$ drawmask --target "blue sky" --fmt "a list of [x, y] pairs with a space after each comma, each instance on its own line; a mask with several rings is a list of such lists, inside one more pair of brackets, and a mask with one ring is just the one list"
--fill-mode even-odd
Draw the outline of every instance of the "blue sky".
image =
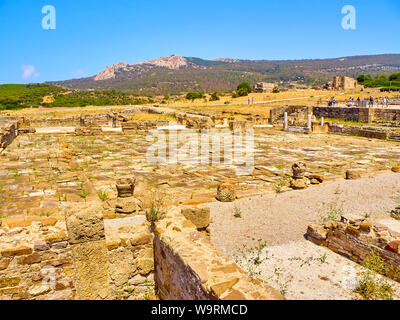
[[[306, 0], [204, 0], [200, 1], [162, 0], [143, 1], [139, 0], [0, 0], [0, 83], [23, 83], [61, 80], [94, 75], [109, 65], [119, 61], [131, 63], [174, 54], [211, 59], [221, 57], [248, 59], [281, 59], [326, 58], [367, 54], [400, 53], [400, 1], [396, 0]], [[356, 10], [356, 30], [344, 30], [340, 24], [344, 16], [341, 12], [343, 5], [353, 5]], [[56, 30], [46, 30], [42, 29], [42, 8], [47, 4], [56, 8]]]

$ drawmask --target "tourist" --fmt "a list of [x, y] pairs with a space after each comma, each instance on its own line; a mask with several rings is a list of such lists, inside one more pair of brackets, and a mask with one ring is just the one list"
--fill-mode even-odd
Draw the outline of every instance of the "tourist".
[[357, 99], [357, 103], [356, 104], [358, 108], [360, 105], [361, 100], [359, 96]]
[[335, 106], [336, 102], [336, 98], [334, 97], [333, 96], [332, 101], [333, 106]]

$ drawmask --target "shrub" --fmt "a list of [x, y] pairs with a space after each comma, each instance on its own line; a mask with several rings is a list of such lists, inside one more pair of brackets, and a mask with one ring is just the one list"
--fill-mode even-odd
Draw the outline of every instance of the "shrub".
[[204, 97], [204, 94], [199, 92], [193, 91], [186, 93], [186, 99], [188, 100], [192, 100], [192, 101], [196, 99], [199, 99]]
[[220, 100], [220, 98], [218, 94], [218, 92], [213, 92], [211, 95], [211, 96], [209, 100], [211, 101], [215, 101]]
[[248, 94], [248, 93], [247, 89], [243, 88], [239, 89], [237, 92], [238, 96], [247, 96]]
[[237, 93], [241, 96], [246, 96], [253, 91], [249, 83], [247, 82], [243, 82], [239, 84], [237, 88]]
[[280, 91], [278, 87], [274, 87], [272, 91], [272, 93], [279, 93]]

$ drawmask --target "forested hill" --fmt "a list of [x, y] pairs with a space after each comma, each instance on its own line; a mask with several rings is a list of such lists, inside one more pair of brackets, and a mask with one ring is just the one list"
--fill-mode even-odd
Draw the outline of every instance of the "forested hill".
[[290, 60], [259, 60], [255, 61], [249, 60], [225, 59], [206, 60], [198, 58], [184, 57], [175, 55], [132, 64], [120, 62], [108, 67], [96, 75], [86, 78], [48, 83], [76, 89], [95, 89], [128, 91], [143, 94], [163, 94], [180, 93], [194, 90], [207, 92], [214, 91], [230, 91], [236, 88], [237, 84], [245, 80], [251, 83], [262, 81], [272, 82], [283, 81], [299, 81], [308, 84], [320, 84], [329, 80], [335, 75], [347, 75], [355, 78], [361, 74], [369, 74], [373, 77], [384, 74], [388, 75], [400, 71], [400, 54], [385, 54], [381, 55], [373, 55], [346, 57], [331, 59]]

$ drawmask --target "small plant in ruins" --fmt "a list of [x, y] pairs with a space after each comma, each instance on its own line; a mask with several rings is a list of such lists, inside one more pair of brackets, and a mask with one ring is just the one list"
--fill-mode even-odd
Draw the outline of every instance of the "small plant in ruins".
[[274, 181], [274, 189], [276, 193], [280, 193], [284, 192], [284, 187], [287, 186], [287, 183], [286, 179], [282, 178], [280, 178]]
[[237, 218], [242, 218], [242, 212], [240, 208], [236, 206], [234, 208], [234, 217]]
[[58, 196], [59, 202], [66, 202], [67, 200], [67, 195], [65, 194], [60, 194], [59, 192]]
[[239, 252], [239, 253], [233, 256], [234, 261], [253, 278], [256, 278], [261, 276], [260, 266], [264, 261], [268, 259], [268, 253], [266, 250], [264, 255], [264, 250], [266, 247], [266, 243], [259, 239], [258, 244], [255, 248], [248, 249], [245, 245]]
[[101, 199], [99, 200], [106, 201], [110, 198], [109, 197], [107, 191], [103, 190], [98, 190], [97, 195], [98, 193], [98, 197]]
[[362, 264], [366, 268], [362, 272], [356, 288], [355, 292], [359, 294], [362, 300], [393, 300], [393, 290], [390, 284], [384, 277], [392, 273], [390, 269], [376, 250], [372, 250]]
[[150, 207], [150, 208], [148, 212], [148, 220], [151, 222], [155, 222], [163, 218], [165, 215], [167, 211], [165, 200], [165, 194], [161, 192], [159, 191], [161, 190], [157, 190], [152, 192]]
[[82, 189], [78, 194], [80, 197], [86, 200], [87, 196], [90, 194], [86, 189]]
[[330, 221], [339, 221], [341, 217], [343, 214], [343, 209], [342, 205], [338, 205], [337, 203], [332, 203], [325, 205], [325, 203], [323, 203], [323, 208], [324, 212], [319, 216], [320, 223], [324, 223]]

